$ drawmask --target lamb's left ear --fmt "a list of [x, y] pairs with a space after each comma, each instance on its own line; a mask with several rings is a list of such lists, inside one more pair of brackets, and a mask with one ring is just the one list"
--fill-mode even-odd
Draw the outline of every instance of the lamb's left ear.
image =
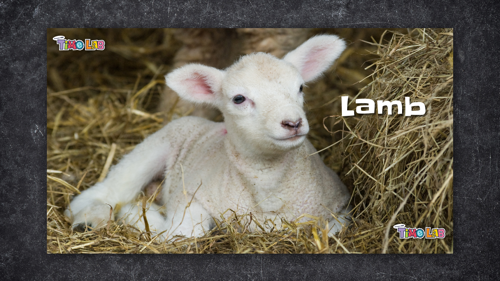
[[321, 35], [310, 38], [296, 49], [288, 53], [283, 59], [284, 60], [294, 65], [299, 71], [304, 81], [307, 82], [317, 78], [332, 65], [332, 64], [340, 55], [344, 50], [346, 46], [344, 41], [335, 35]]
[[182, 98], [197, 103], [203, 103], [216, 104], [217, 97], [221, 90], [222, 81], [224, 77], [224, 71], [215, 68], [197, 64], [189, 64], [175, 70], [166, 76], [166, 84]]

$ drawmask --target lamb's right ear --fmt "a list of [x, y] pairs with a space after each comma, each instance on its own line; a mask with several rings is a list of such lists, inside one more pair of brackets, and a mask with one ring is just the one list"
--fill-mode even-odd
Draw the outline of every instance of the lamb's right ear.
[[318, 78], [322, 73], [328, 69], [344, 50], [346, 46], [345, 41], [334, 35], [320, 35], [311, 38], [295, 49], [287, 54], [283, 59], [296, 67], [299, 71], [304, 81], [307, 82]]
[[224, 72], [215, 68], [197, 64], [189, 64], [175, 70], [166, 76], [166, 84], [182, 98], [197, 103], [203, 103], [216, 104], [217, 97], [221, 91], [222, 81], [224, 77]]

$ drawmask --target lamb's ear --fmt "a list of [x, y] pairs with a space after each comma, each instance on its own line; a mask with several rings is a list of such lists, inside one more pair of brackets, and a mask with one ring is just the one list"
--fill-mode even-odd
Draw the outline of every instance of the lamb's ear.
[[166, 84], [182, 98], [193, 102], [215, 104], [218, 96], [221, 90], [222, 81], [224, 77], [224, 72], [215, 68], [197, 64], [189, 64], [175, 70], [166, 76]]
[[344, 41], [335, 35], [322, 35], [313, 37], [301, 45], [293, 51], [290, 52], [282, 59], [294, 65], [299, 71], [305, 82], [313, 80], [317, 78], [332, 65], [332, 64], [340, 55], [344, 50], [346, 46]]

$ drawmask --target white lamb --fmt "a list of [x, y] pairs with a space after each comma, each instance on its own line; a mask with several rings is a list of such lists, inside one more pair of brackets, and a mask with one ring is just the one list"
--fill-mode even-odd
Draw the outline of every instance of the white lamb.
[[[348, 220], [350, 194], [337, 175], [325, 165], [317, 154], [308, 156], [317, 151], [306, 138], [309, 128], [303, 106], [303, 84], [320, 76], [340, 55], [345, 48], [345, 43], [335, 35], [324, 35], [311, 38], [282, 59], [263, 53], [247, 54], [229, 68], [222, 70], [197, 64], [190, 64], [175, 70], [166, 76], [166, 84], [178, 93], [180, 97], [193, 102], [209, 104], [218, 107], [226, 120], [222, 123], [216, 123], [197, 117], [184, 117], [174, 121], [147, 138], [110, 170], [105, 180], [84, 191], [73, 200], [64, 214], [70, 218], [74, 229], [85, 229], [86, 225], [96, 228], [105, 226], [116, 210], [118, 219], [145, 229], [144, 218], [141, 204], [134, 203], [145, 186], [157, 177], [165, 177], [160, 197], [166, 218], [160, 213], [158, 205], [152, 203], [146, 213], [149, 229], [163, 239], [177, 235], [200, 236], [214, 226], [213, 218], [230, 209], [239, 214], [251, 213], [256, 220], [273, 219], [279, 226], [281, 217], [292, 221], [304, 213], [325, 218], [331, 227], [330, 235], [337, 233]], [[253, 223], [249, 229], [255, 230]]]

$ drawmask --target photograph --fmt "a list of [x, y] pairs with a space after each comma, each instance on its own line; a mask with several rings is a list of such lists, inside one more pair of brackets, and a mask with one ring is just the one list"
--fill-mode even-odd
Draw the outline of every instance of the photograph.
[[47, 254], [453, 254], [453, 28], [47, 28]]

